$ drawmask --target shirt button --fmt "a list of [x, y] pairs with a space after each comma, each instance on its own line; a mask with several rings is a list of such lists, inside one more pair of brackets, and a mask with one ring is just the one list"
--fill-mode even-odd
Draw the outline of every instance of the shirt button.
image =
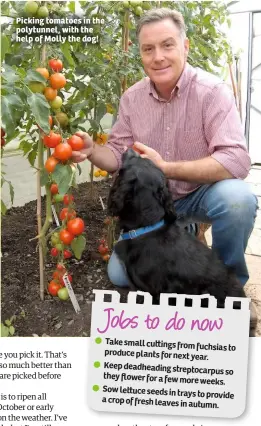
[[170, 127], [166, 127], [168, 128], [165, 130], [169, 131], [170, 129]]

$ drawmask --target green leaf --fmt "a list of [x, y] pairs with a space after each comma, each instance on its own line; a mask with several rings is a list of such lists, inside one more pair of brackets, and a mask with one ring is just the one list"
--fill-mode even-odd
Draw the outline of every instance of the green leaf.
[[75, 1], [70, 1], [68, 4], [68, 9], [71, 11], [69, 12], [75, 13]]
[[7, 208], [4, 202], [3, 201], [2, 199], [1, 201], [1, 214], [4, 215], [6, 214]]
[[5, 57], [6, 53], [10, 52], [10, 43], [9, 39], [6, 35], [2, 34], [1, 37], [1, 59], [2, 63]]
[[106, 113], [107, 112], [106, 107], [107, 106], [103, 103], [104, 104], [99, 104], [96, 110], [96, 121], [99, 122], [100, 122], [103, 117]]
[[29, 154], [27, 158], [28, 158], [30, 164], [33, 168], [37, 154], [37, 151], [36, 150], [32, 150]]
[[53, 173], [52, 174], [53, 177], [58, 186], [60, 195], [65, 195], [68, 191], [69, 187], [70, 188], [73, 177], [73, 172], [71, 166], [67, 165], [57, 164]]
[[19, 76], [17, 75], [12, 67], [6, 64], [3, 65], [5, 71], [2, 74], [3, 78], [10, 84], [12, 84], [18, 81], [19, 80]]
[[82, 258], [81, 257], [86, 245], [86, 240], [84, 236], [82, 235], [80, 235], [72, 241], [71, 246], [73, 252], [75, 256], [78, 260]]
[[41, 94], [37, 93], [33, 93], [28, 90], [26, 94], [30, 93], [27, 97], [27, 102], [30, 108], [31, 112], [34, 117], [36, 122], [43, 131], [44, 133], [49, 134], [50, 132], [50, 127], [48, 119], [50, 110], [50, 107], [45, 97]]
[[4, 321], [5, 325], [9, 327], [9, 325], [10, 327], [12, 323], [11, 322], [11, 321], [8, 319]]
[[46, 169], [45, 168], [41, 170], [40, 175], [40, 185], [43, 186], [47, 185], [49, 181], [49, 175]]
[[13, 205], [14, 195], [14, 190], [13, 186], [10, 181], [7, 181], [7, 182], [9, 186], [9, 190], [10, 194], [11, 202]]
[[34, 70], [28, 70], [26, 77], [24, 80], [25, 83], [29, 83], [34, 81], [36, 82], [40, 82], [44, 84], [46, 84], [46, 79], [38, 72]]
[[1, 324], [1, 337], [8, 337], [9, 335], [9, 331], [8, 327], [6, 327], [2, 322]]
[[12, 94], [8, 94], [10, 95], [3, 96], [1, 100], [2, 116], [2, 125], [3, 123], [5, 129], [7, 129], [7, 133], [9, 138], [12, 138], [15, 132], [17, 126], [21, 118], [24, 114], [24, 106], [22, 101], [18, 95]]
[[13, 336], [15, 332], [15, 328], [11, 325], [9, 328], [9, 333], [12, 337]]
[[[61, 50], [69, 65], [73, 67], [75, 66], [74, 60], [73, 59], [71, 55], [70, 44], [67, 40], [64, 44], [61, 44]], [[73, 1], [72, 3], [74, 3]]]
[[79, 177], [81, 175], [82, 171], [82, 170], [79, 164], [77, 162], [77, 168], [79, 172]]

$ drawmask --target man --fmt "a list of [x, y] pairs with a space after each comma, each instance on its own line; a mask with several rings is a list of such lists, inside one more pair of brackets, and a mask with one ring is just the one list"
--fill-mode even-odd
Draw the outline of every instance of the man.
[[[120, 103], [118, 119], [112, 129], [107, 145], [103, 146], [96, 145], [86, 133], [77, 133], [84, 138], [85, 148], [79, 153], [74, 153], [73, 161], [80, 162], [87, 158], [98, 167], [114, 173], [121, 165], [121, 156], [126, 148], [134, 144], [142, 153], [143, 157], [151, 159], [165, 174], [169, 181], [177, 214], [184, 223], [195, 222], [212, 223], [213, 247], [226, 264], [234, 267], [243, 286], [249, 278], [244, 255], [248, 239], [253, 228], [257, 206], [257, 200], [243, 180], [248, 174], [251, 164], [247, 151], [240, 121], [232, 93], [225, 83], [204, 71], [191, 67], [187, 62], [189, 47], [189, 41], [186, 37], [183, 17], [179, 12], [167, 9], [155, 9], [147, 12], [140, 20], [137, 30], [141, 57], [147, 77], [130, 87], [123, 95]], [[113, 253], [108, 266], [108, 273], [111, 280], [116, 286], [128, 286], [129, 282], [124, 267]]]

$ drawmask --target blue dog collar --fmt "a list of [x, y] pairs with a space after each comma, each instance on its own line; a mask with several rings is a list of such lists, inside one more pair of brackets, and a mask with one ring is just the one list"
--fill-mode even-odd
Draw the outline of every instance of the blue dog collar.
[[132, 239], [149, 232], [157, 229], [163, 226], [165, 222], [163, 221], [165, 220], [161, 220], [161, 221], [153, 225], [145, 227], [140, 228], [136, 230], [132, 230], [128, 232], [120, 234], [120, 239], [123, 240]]

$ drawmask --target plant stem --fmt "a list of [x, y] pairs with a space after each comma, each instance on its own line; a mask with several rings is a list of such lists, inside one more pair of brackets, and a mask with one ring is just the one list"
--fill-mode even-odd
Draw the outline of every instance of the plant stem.
[[[43, 169], [44, 161], [44, 152], [41, 132], [39, 132], [38, 153], [38, 160], [37, 183], [37, 215], [38, 235], [41, 235], [39, 242], [39, 264], [40, 286], [40, 300], [44, 300], [45, 277], [44, 270], [44, 256], [46, 249], [46, 245], [45, 238], [41, 236], [43, 235], [42, 221], [41, 198], [41, 182], [40, 184], [41, 176], [41, 170]], [[44, 44], [42, 51], [41, 62], [44, 62], [46, 55], [46, 47]]]

